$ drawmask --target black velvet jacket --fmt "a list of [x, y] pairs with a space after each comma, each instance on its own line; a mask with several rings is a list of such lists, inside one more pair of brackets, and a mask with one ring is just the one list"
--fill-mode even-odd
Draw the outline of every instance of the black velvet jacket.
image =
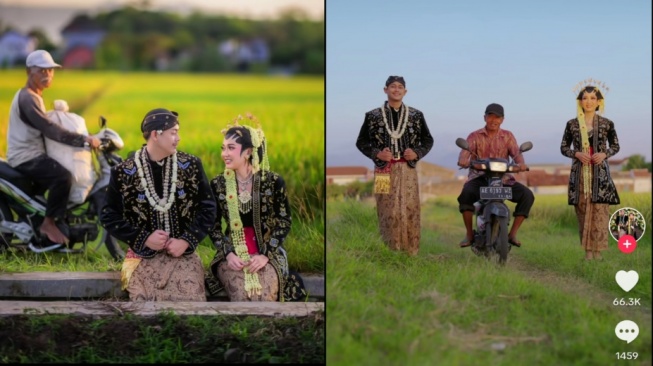
[[[608, 159], [618, 153], [620, 149], [618, 138], [613, 121], [595, 114], [595, 128], [587, 134], [594, 153], [606, 153], [606, 159], [600, 164], [592, 164], [593, 171], [591, 189], [591, 202], [596, 203], [619, 204], [620, 200], [614, 184], [610, 175], [608, 163]], [[568, 205], [577, 205], [579, 201], [580, 189], [579, 183], [582, 170], [582, 163], [578, 159], [574, 157], [575, 153], [582, 150], [580, 127], [577, 117], [567, 122], [560, 147], [562, 155], [572, 159], [572, 163], [568, 188]]]
[[[280, 301], [291, 301], [303, 299], [305, 295], [303, 284], [298, 274], [289, 271], [287, 256], [283, 244], [291, 228], [292, 221], [285, 183], [281, 176], [273, 172], [265, 172], [265, 180], [262, 179], [262, 173], [258, 172], [254, 177], [252, 192], [252, 202], [253, 224], [259, 253], [268, 257], [270, 264], [275, 268], [279, 281], [279, 287]], [[215, 246], [217, 251], [211, 263], [207, 283], [208, 291], [213, 294], [219, 292], [223, 286], [216, 275], [218, 263], [226, 260], [226, 256], [231, 252], [236, 253], [232, 242], [229, 213], [226, 195], [226, 182], [223, 174], [219, 174], [210, 181], [210, 185], [217, 204], [217, 216], [213, 227], [209, 234]], [[223, 233], [223, 218], [226, 226]]]
[[[356, 143], [357, 148], [366, 156], [372, 160], [377, 168], [382, 168], [386, 166], [387, 162], [380, 160], [376, 157], [379, 152], [385, 148], [391, 148], [391, 138], [386, 129], [381, 112], [381, 108], [376, 108], [366, 113], [365, 118]], [[434, 141], [431, 135], [422, 112], [409, 106], [409, 112], [408, 123], [405, 131], [399, 142], [399, 148], [401, 152], [410, 147], [417, 155], [417, 159], [406, 162], [410, 167], [415, 168], [417, 162], [425, 156], [432, 148]], [[387, 102], [384, 105], [387, 120], [390, 121], [392, 115], [392, 120], [397, 124], [400, 113], [392, 111]], [[400, 108], [406, 108], [405, 104]]]
[[[112, 168], [110, 183], [107, 190], [106, 201], [100, 216], [101, 222], [111, 235], [128, 244], [135, 253], [144, 258], [152, 258], [157, 252], [145, 246], [145, 242], [151, 233], [158, 229], [164, 229], [163, 223], [159, 222], [158, 215], [154, 208], [150, 205], [141, 186], [136, 164], [133, 157]], [[170, 238], [185, 239], [190, 245], [183, 255], [193, 254], [199, 244], [207, 235], [215, 220], [216, 205], [200, 159], [184, 152], [177, 152], [178, 166], [178, 178], [174, 202], [169, 211], [171, 226]], [[154, 162], [149, 162], [152, 169], [155, 188], [159, 196], [162, 194], [162, 168]]]

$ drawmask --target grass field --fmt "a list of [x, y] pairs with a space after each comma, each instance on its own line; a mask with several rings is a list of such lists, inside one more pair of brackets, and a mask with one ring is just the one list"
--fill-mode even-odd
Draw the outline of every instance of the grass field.
[[[500, 267], [474, 255], [470, 250], [456, 247], [465, 233], [455, 196], [444, 196], [422, 205], [422, 237], [419, 255], [414, 257], [388, 250], [379, 238], [375, 207], [371, 204], [352, 201], [327, 203], [327, 314], [327, 362], [331, 365], [601, 365], [650, 365], [652, 361], [651, 340], [651, 198], [650, 194], [622, 194], [622, 206], [635, 207], [646, 216], [647, 229], [635, 252], [628, 255], [621, 253], [612, 239], [602, 261], [587, 262], [582, 260], [584, 253], [580, 247], [573, 207], [567, 205], [565, 196], [537, 196], [531, 215], [520, 231], [521, 248], [513, 248], [506, 267]], [[624, 319], [633, 321], [639, 325], [639, 336], [630, 345], [615, 336], [615, 326]], [[640, 282], [627, 294], [616, 284], [615, 275], [618, 270], [637, 270]], [[641, 306], [613, 306], [613, 300], [621, 298], [639, 298]], [[617, 360], [617, 352], [638, 352], [637, 360]]]
[[[250, 112], [259, 119], [268, 139], [271, 169], [285, 177], [293, 216], [293, 228], [286, 243], [291, 267], [301, 271], [324, 272], [324, 77], [295, 77], [291, 78], [241, 75], [89, 72], [64, 70], [57, 72], [52, 86], [44, 92], [45, 107], [50, 110], [54, 99], [67, 99], [72, 111], [84, 116], [89, 131], [93, 133], [99, 130], [97, 123], [100, 114], [107, 118], [109, 127], [117, 131], [125, 141], [125, 148], [119, 153], [124, 157], [144, 143], [140, 130], [140, 121], [150, 109], [161, 107], [179, 112], [181, 141], [179, 149], [200, 157], [209, 180], [224, 170], [224, 164], [219, 156], [223, 137], [220, 131], [237, 116]], [[24, 70], [0, 71], [0, 156], [6, 155], [6, 134], [10, 105], [16, 91], [26, 83]], [[68, 256], [55, 254], [40, 256], [17, 253], [18, 259], [24, 260], [16, 266], [46, 270], [71, 270], [65, 267], [50, 269], [48, 263], [68, 263]], [[207, 265], [213, 254], [212, 246], [207, 238], [198, 251]], [[113, 264], [94, 267], [99, 271], [110, 269]], [[84, 268], [84, 260], [74, 261]]]

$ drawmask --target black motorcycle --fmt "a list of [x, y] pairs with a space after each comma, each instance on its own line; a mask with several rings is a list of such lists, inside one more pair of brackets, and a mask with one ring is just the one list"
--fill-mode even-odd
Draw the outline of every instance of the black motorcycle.
[[[120, 163], [123, 159], [115, 153], [125, 145], [117, 132], [106, 127], [106, 118], [100, 117], [101, 131], [95, 135], [101, 142], [96, 154], [93, 154], [99, 165], [98, 177], [85, 201], [80, 204], [69, 203], [64, 219], [58, 222], [57, 226], [69, 239], [68, 245], [52, 243], [46, 236], [41, 234], [39, 228], [43, 221], [45, 214], [46, 200], [44, 196], [45, 188], [37, 187], [30, 179], [14, 169], [4, 159], [0, 159], [0, 253], [12, 247], [27, 247], [34, 252], [39, 253], [54, 250], [67, 253], [79, 253], [84, 251], [88, 243], [94, 241], [100, 236], [96, 251], [104, 243], [113, 259], [123, 259], [125, 254], [118, 241], [103, 228], [99, 221], [100, 210], [104, 204], [107, 187], [109, 183], [111, 167]], [[81, 244], [81, 248], [75, 248], [75, 244]]]
[[[483, 171], [487, 180], [487, 185], [480, 187], [480, 200], [474, 204], [476, 221], [476, 230], [474, 230], [474, 239], [470, 249], [476, 254], [491, 259], [498, 255], [499, 264], [505, 264], [511, 247], [508, 237], [508, 232], [510, 217], [510, 210], [503, 200], [512, 199], [512, 187], [503, 185], [502, 177], [507, 173], [519, 172], [519, 165], [512, 161], [500, 158], [471, 160], [470, 169]], [[471, 152], [466, 139], [458, 138], [455, 143], [460, 148]], [[533, 146], [530, 141], [522, 144], [519, 149], [521, 153], [531, 150]], [[527, 167], [524, 171], [528, 171]]]

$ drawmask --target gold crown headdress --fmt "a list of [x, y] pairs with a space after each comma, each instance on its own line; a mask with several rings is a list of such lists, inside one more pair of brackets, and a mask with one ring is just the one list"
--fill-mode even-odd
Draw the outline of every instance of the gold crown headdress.
[[601, 91], [602, 94], [609, 92], [609, 88], [605, 83], [601, 81], [596, 79], [589, 78], [579, 82], [573, 89], [574, 94], [577, 95], [583, 89], [588, 86], [593, 86]]
[[[243, 123], [239, 122], [245, 119], [240, 114], [233, 120], [233, 124], [228, 124], [226, 128], [221, 131], [224, 136], [228, 130], [233, 127], [242, 127], [247, 129], [250, 133], [252, 142], [254, 149], [252, 153], [252, 166], [254, 174], [260, 170], [265, 171], [269, 171], [270, 169], [269, 161], [267, 151], [267, 142], [259, 121], [255, 116], [248, 112], [245, 116], [257, 126], [255, 128], [250, 125], [241, 124]], [[259, 160], [258, 148], [262, 148], [262, 159]], [[261, 179], [265, 180], [265, 175], [263, 174]]]

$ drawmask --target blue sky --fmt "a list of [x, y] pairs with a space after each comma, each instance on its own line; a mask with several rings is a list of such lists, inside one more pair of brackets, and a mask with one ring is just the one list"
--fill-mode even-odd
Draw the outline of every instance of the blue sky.
[[366, 112], [381, 105], [386, 98], [382, 88], [388, 75], [403, 75], [408, 92], [403, 102], [422, 111], [436, 143], [424, 160], [453, 169], [459, 150], [454, 143], [456, 137], [465, 137], [472, 131], [484, 126], [483, 113], [487, 104], [495, 102], [504, 105], [506, 116], [502, 127], [513, 132], [519, 143], [530, 140], [535, 146], [525, 157], [529, 164], [570, 163], [560, 152], [559, 147], [566, 122], [576, 116], [575, 96], [571, 89], [580, 81], [590, 77], [605, 82], [611, 90], [606, 95], [605, 117], [614, 121], [622, 149], [613, 159], [619, 159], [638, 153], [651, 160], [651, 0], [607, 1], [600, 0], [548, 1], [422, 1], [408, 0], [391, 2], [328, 0], [326, 10], [327, 42], [327, 94], [326, 118], [327, 128], [327, 166], [358, 165], [371, 166], [371, 162], [356, 149], [355, 142]]

